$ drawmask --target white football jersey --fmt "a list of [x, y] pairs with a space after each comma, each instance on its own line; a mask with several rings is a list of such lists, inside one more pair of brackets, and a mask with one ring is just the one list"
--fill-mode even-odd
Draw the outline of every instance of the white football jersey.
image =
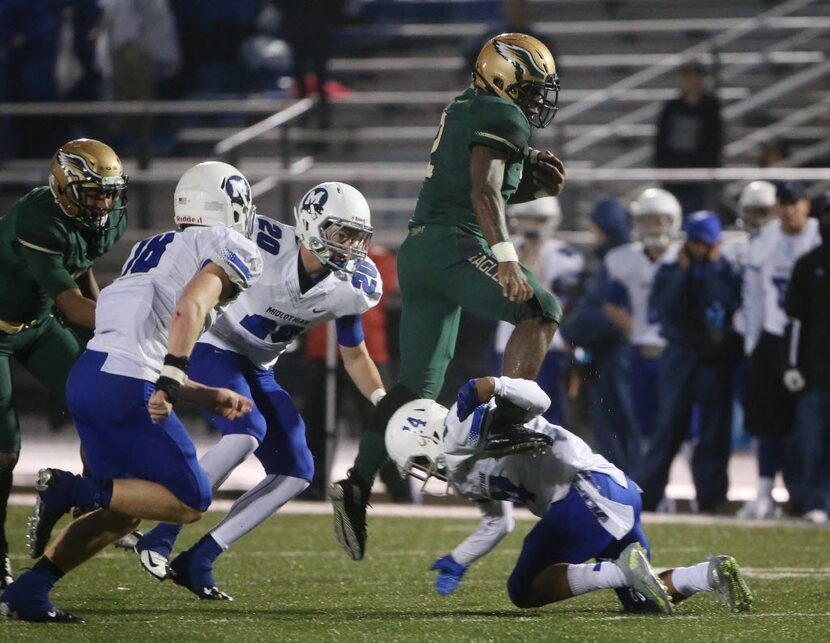
[[790, 278], [795, 261], [821, 243], [817, 220], [811, 218], [799, 234], [787, 235], [782, 231], [780, 221], [776, 220], [764, 226], [760, 232], [750, 240], [744, 282], [743, 298], [745, 310], [744, 316], [747, 326], [745, 345], [748, 352], [753, 349], [761, 330], [781, 337], [784, 333], [787, 321], [784, 305]]
[[649, 320], [649, 298], [656, 274], [662, 264], [674, 261], [680, 246], [676, 242], [671, 244], [657, 261], [653, 261], [647, 256], [642, 243], [628, 243], [613, 249], [606, 254], [604, 261], [610, 282], [616, 282], [626, 289], [628, 295], [632, 325], [630, 343], [636, 345], [661, 346], [665, 345], [665, 339], [660, 336], [660, 325]]
[[[556, 292], [556, 284], [563, 281], [576, 283], [584, 270], [585, 262], [584, 256], [569, 244], [559, 239], [547, 239], [541, 247], [538, 266], [529, 266], [534, 272], [542, 286]], [[508, 322], [500, 321], [497, 329], [495, 349], [499, 353], [503, 353], [514, 326]], [[560, 333], [557, 332], [549, 350], [564, 350], [564, 344]]]
[[359, 263], [353, 275], [332, 272], [304, 293], [300, 289], [298, 267], [300, 246], [294, 228], [263, 216], [257, 216], [255, 238], [262, 252], [264, 267], [262, 276], [254, 287], [242, 294], [199, 341], [226, 350], [230, 350], [243, 355], [260, 368], [270, 368], [295, 337], [316, 325], [345, 316], [360, 315], [378, 303], [382, 295], [382, 280], [374, 263], [367, 257]]
[[463, 420], [458, 419], [456, 403], [450, 410], [445, 423], [444, 448], [449, 482], [459, 495], [474, 501], [499, 500], [526, 507], [535, 515], [542, 517], [551, 503], [563, 499], [574, 485], [602, 511], [604, 518], [597, 516], [604, 528], [616, 538], [620, 538], [633, 528], [635, 518], [632, 507], [607, 499], [582, 474], [593, 471], [607, 474], [622, 486], [627, 487], [629, 483], [622, 471], [597, 454], [580, 438], [561, 427], [549, 423], [539, 415], [525, 424], [528, 429], [551, 436], [554, 444], [540, 455], [512, 455], [499, 458], [487, 457], [483, 452], [482, 430], [496, 406], [495, 398], [486, 403], [480, 406]]
[[[237, 232], [225, 227], [192, 227], [179, 231], [171, 231], [142, 240], [134, 246], [119, 278], [101, 291], [96, 308], [96, 330], [87, 348], [109, 354], [102, 371], [152, 381], [157, 379], [167, 352], [168, 329], [177, 301], [188, 282], [209, 262], [221, 267], [240, 291], [244, 291], [256, 281], [262, 271], [262, 260], [255, 244]], [[213, 310], [205, 325], [210, 325], [230, 302], [226, 301]]]

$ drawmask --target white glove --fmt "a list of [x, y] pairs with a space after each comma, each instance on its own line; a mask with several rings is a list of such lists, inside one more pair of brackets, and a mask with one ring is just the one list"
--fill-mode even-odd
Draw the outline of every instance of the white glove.
[[801, 372], [796, 368], [790, 368], [783, 374], [783, 383], [786, 389], [792, 393], [797, 393], [803, 390], [806, 384], [805, 380]]

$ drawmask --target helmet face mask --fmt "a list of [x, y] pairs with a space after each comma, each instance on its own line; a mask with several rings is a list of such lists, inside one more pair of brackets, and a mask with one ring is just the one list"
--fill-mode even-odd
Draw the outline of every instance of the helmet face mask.
[[411, 476], [423, 482], [422, 491], [430, 477], [446, 481], [446, 462], [443, 451], [444, 422], [449, 410], [432, 400], [426, 399], [418, 399], [405, 404], [397, 410], [388, 423], [385, 434], [386, 447], [390, 457], [403, 477]]
[[128, 177], [124, 174], [120, 159], [109, 146], [91, 139], [77, 139], [64, 144], [53, 157], [50, 170], [49, 185], [55, 201], [64, 213], [80, 227], [100, 233], [106, 231], [113, 225], [117, 227], [126, 211]]
[[477, 59], [473, 75], [474, 84], [485, 91], [513, 102], [519, 107], [534, 127], [543, 128], [549, 124], [558, 110], [558, 97], [560, 86], [553, 57], [547, 47], [535, 38], [519, 33], [505, 33], [493, 38], [484, 45]]
[[370, 221], [369, 207], [363, 195], [353, 187], [343, 183], [330, 182], [317, 185], [304, 195], [295, 211], [298, 237], [303, 245], [323, 264], [329, 267], [336, 273], [350, 274], [354, 272], [359, 262], [366, 258], [373, 231]]

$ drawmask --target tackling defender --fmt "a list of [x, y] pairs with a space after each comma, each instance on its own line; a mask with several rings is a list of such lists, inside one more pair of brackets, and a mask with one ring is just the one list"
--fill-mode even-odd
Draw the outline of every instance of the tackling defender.
[[20, 449], [20, 429], [14, 401], [10, 362], [12, 355], [58, 398], [62, 399], [71, 366], [82, 352], [82, 344], [54, 313], [55, 308], [64, 319], [79, 327], [93, 329], [98, 286], [92, 271], [93, 261], [109, 251], [126, 230], [126, 193], [128, 181], [119, 158], [110, 147], [96, 140], [78, 139], [62, 145], [51, 159], [49, 186], [37, 187], [14, 204], [9, 213], [0, 220], [0, 341], [0, 590], [13, 581], [5, 532], [6, 508]]
[[[134, 529], [142, 518], [182, 523], [197, 521], [210, 504], [210, 485], [197, 460], [195, 448], [171, 406], [179, 396], [233, 420], [251, 410], [251, 401], [233, 391], [201, 385], [186, 378], [189, 356], [198, 337], [231, 300], [257, 280], [263, 264], [258, 250], [250, 238], [254, 216], [249, 183], [235, 168], [224, 163], [210, 162], [191, 167], [180, 179], [174, 195], [175, 221], [183, 230], [163, 233], [137, 243], [124, 266], [121, 277], [103, 290], [96, 309], [96, 334], [71, 370], [66, 395], [94, 478], [55, 469], [41, 469], [37, 478], [38, 500], [30, 523], [29, 550], [39, 561], [7, 588], [0, 598], [0, 613], [10, 618], [39, 622], [83, 623], [83, 619], [54, 607], [48, 595], [53, 586], [64, 575]], [[72, 522], [41, 557], [55, 523], [74, 506], [90, 511]]]
[[295, 337], [319, 324], [336, 319], [338, 344], [348, 373], [362, 394], [376, 405], [385, 393], [382, 380], [365, 346], [360, 315], [380, 301], [383, 286], [378, 270], [366, 254], [372, 233], [369, 205], [359, 191], [345, 183], [327, 182], [310, 189], [295, 211], [297, 226], [293, 228], [263, 216], [256, 217], [256, 240], [264, 259], [263, 277], [234, 303], [212, 329], [200, 338], [192, 354], [189, 376], [208, 385], [227, 386], [255, 402], [251, 414], [233, 421], [211, 414], [207, 418], [224, 436], [200, 461], [214, 490], [253, 451], [265, 470], [265, 478], [235, 502], [228, 515], [196, 544], [166, 566], [181, 526], [161, 523], [142, 537], [136, 547], [143, 567], [160, 581], [168, 576], [203, 599], [231, 599], [215, 587], [212, 572], [213, 561], [227, 548], [264, 521], [306, 488], [314, 476], [314, 464], [306, 442], [304, 422], [290, 397], [274, 380], [273, 365]]
[[[333, 484], [328, 493], [334, 507], [336, 537], [352, 560], [363, 559], [366, 541], [366, 508], [374, 478], [387, 458], [383, 437], [390, 417], [401, 405], [415, 398], [437, 398], [453, 353], [462, 309], [490, 318], [507, 321], [516, 326], [506, 346], [503, 371], [506, 375], [535, 378], [562, 315], [557, 300], [519, 260], [505, 225], [505, 205], [559, 194], [564, 183], [564, 167], [553, 154], [529, 148], [530, 127], [544, 128], [556, 114], [559, 86], [554, 59], [545, 45], [529, 35], [510, 33], [494, 37], [483, 46], [476, 62], [472, 84], [444, 109], [409, 232], [398, 253], [398, 271], [402, 302], [399, 381], [379, 405], [371, 426], [363, 434], [355, 463], [347, 478]], [[548, 438], [530, 433], [509, 418], [518, 414], [507, 401], [499, 404], [498, 414], [505, 419], [499, 435], [491, 435], [490, 450], [532, 450]]]
[[[479, 527], [450, 553], [436, 560], [431, 569], [439, 572], [435, 589], [441, 596], [454, 592], [471, 563], [490, 552], [513, 528], [512, 505], [524, 506], [541, 519], [528, 534], [507, 585], [510, 600], [520, 608], [537, 607], [599, 589], [632, 589], [650, 602], [643, 606], [671, 614], [672, 604], [699, 592], [717, 591], [733, 611], [745, 611], [751, 608], [752, 596], [733, 557], [717, 556], [693, 566], [664, 571], [658, 576], [649, 565], [650, 548], [640, 522], [641, 501], [638, 487], [626, 474], [590, 449], [579, 437], [541, 418], [550, 401], [535, 382], [505, 377], [485, 377], [467, 382], [459, 391], [456, 404], [449, 410], [430, 400], [416, 400], [405, 405], [393, 416], [386, 434], [387, 451], [403, 473], [425, 480], [445, 470], [447, 480], [459, 495], [477, 502], [484, 516]], [[499, 398], [506, 398], [523, 411], [526, 428], [549, 435], [553, 445], [539, 455], [516, 454], [494, 459], [485, 452], [487, 437], [498, 421], [496, 409]], [[597, 563], [584, 563], [595, 557]]]

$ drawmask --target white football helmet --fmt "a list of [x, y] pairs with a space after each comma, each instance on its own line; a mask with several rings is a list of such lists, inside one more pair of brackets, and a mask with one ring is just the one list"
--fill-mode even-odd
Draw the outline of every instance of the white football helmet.
[[255, 208], [252, 201], [251, 188], [247, 180], [238, 169], [226, 163], [213, 161], [208, 161], [196, 165], [185, 172], [179, 180], [174, 193], [174, 209], [176, 225], [224, 226], [233, 229], [249, 238], [252, 236], [255, 216]]
[[410, 475], [425, 482], [432, 476], [446, 481], [443, 448], [444, 421], [450, 411], [445, 407], [430, 399], [418, 399], [403, 405], [394, 414], [387, 425], [385, 436], [385, 444], [389, 456], [397, 466], [402, 476]]
[[680, 232], [682, 221], [682, 209], [677, 199], [668, 191], [658, 188], [648, 188], [641, 193], [635, 201], [631, 203], [630, 207], [635, 235], [647, 247], [663, 247], [668, 245]]
[[739, 200], [739, 218], [743, 225], [748, 231], [753, 232], [760, 228], [773, 214], [773, 210], [777, 202], [776, 187], [773, 183], [765, 181], [753, 181], [745, 186], [741, 193]]
[[525, 234], [525, 236], [532, 236], [536, 234], [543, 239], [552, 237], [560, 226], [562, 215], [560, 205], [557, 197], [550, 196], [532, 200], [524, 203], [508, 206], [506, 212], [511, 232], [515, 234]]
[[336, 271], [354, 272], [357, 262], [366, 257], [373, 232], [370, 211], [367, 201], [359, 191], [350, 185], [339, 182], [325, 182], [314, 187], [304, 195], [295, 211], [296, 224], [296, 232], [302, 244], [322, 262]]

